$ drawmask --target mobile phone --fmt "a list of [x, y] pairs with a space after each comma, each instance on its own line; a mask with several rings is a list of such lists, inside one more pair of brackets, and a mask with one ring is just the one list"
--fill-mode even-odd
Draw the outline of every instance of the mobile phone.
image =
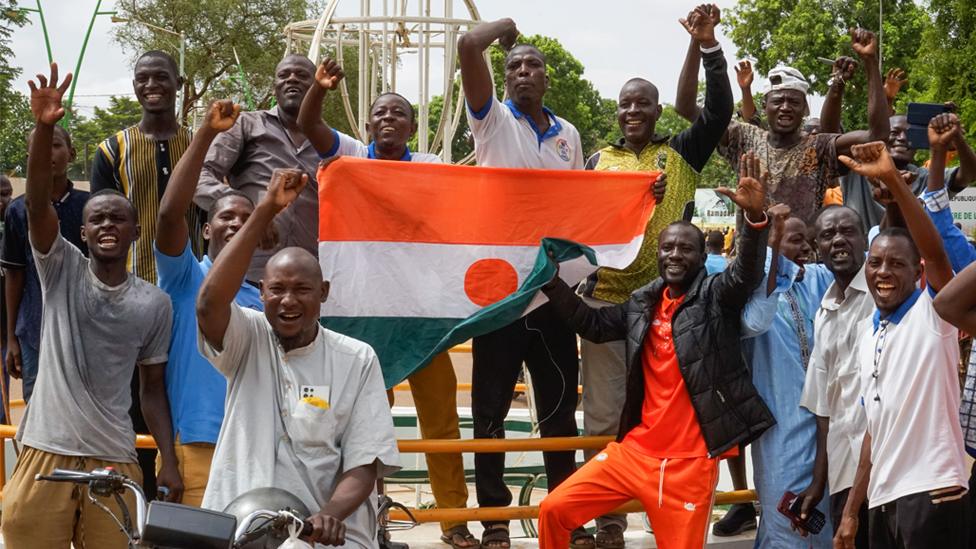
[[789, 519], [793, 525], [815, 535], [821, 532], [826, 523], [826, 518], [824, 514], [815, 508], [811, 510], [807, 518], [803, 520], [800, 516], [802, 501], [797, 495], [790, 491], [786, 491], [778, 507], [778, 511]]
[[913, 103], [908, 104], [907, 119], [909, 127], [906, 133], [910, 148], [915, 149], [929, 149], [928, 134], [928, 126], [931, 120], [936, 116], [943, 113], [950, 112], [950, 108], [944, 104], [926, 103]]

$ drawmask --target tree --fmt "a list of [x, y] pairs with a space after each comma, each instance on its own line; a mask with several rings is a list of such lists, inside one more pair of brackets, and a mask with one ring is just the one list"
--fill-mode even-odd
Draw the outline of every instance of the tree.
[[903, 109], [908, 100], [932, 102], [954, 101], [958, 107], [968, 139], [972, 143], [976, 137], [976, 81], [976, 69], [972, 61], [976, 55], [976, 5], [970, 0], [932, 0], [930, 7], [933, 17], [933, 24], [927, 27], [922, 34], [922, 44], [917, 56], [909, 71], [909, 88], [900, 105]]
[[[812, 92], [825, 95], [831, 68], [817, 58], [834, 59], [841, 55], [853, 56], [848, 29], [858, 26], [877, 31], [879, 26], [878, 0], [740, 0], [737, 6], [723, 14], [723, 22], [737, 48], [737, 56], [757, 59], [754, 66], [759, 73], [766, 74], [777, 65], [788, 64], [810, 78]], [[879, 0], [883, 3], [884, 21], [882, 51], [885, 68], [911, 66], [921, 44], [923, 32], [931, 24], [926, 10], [912, 0]], [[845, 96], [843, 122], [845, 129], [864, 128], [867, 124], [867, 107], [866, 84], [863, 70], [859, 70]], [[959, 4], [969, 4], [964, 0], [960, 0]]]
[[73, 115], [71, 119], [72, 123], [69, 129], [72, 139], [72, 143], [77, 152], [77, 158], [69, 167], [69, 175], [74, 178], [87, 179], [90, 172], [90, 167], [99, 144], [107, 138], [124, 129], [139, 123], [143, 114], [138, 101], [128, 97], [111, 96], [109, 100], [109, 105], [107, 109], [96, 107], [91, 118]]
[[26, 176], [27, 138], [34, 124], [34, 119], [30, 109], [28, 97], [20, 93], [9, 89], [4, 91], [4, 113], [0, 117], [0, 172], [21, 177]]
[[177, 58], [179, 40], [170, 34], [154, 31], [137, 22], [142, 21], [186, 35], [185, 63], [186, 95], [182, 116], [184, 120], [192, 105], [212, 91], [218, 96], [232, 98], [243, 103], [245, 86], [236, 76], [239, 70], [234, 54], [235, 48], [243, 66], [246, 83], [260, 108], [268, 107], [273, 97], [272, 85], [274, 68], [281, 59], [285, 49], [282, 30], [288, 23], [312, 17], [319, 2], [300, 0], [173, 0], [134, 0], [118, 3], [118, 15], [133, 22], [115, 27], [115, 38], [134, 58], [146, 51], [156, 49], [167, 51]]

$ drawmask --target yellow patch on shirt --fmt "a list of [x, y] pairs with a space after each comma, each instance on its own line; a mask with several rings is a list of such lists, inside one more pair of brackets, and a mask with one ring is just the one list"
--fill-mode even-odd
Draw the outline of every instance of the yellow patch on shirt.
[[321, 409], [326, 410], [330, 409], [330, 404], [325, 400], [319, 397], [313, 396], [301, 398], [301, 401]]

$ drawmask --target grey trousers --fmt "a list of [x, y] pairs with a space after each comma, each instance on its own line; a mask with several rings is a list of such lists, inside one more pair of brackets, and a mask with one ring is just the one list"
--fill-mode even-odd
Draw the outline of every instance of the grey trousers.
[[[626, 379], [625, 344], [623, 340], [600, 344], [582, 340], [581, 352], [582, 358], [582, 378], [583, 392], [582, 401], [584, 416], [584, 432], [585, 436], [617, 435], [622, 411], [626, 395]], [[597, 527], [601, 529], [612, 524], [620, 525], [624, 531], [628, 528], [626, 515], [611, 514], [596, 518]], [[602, 307], [610, 305], [605, 302], [584, 297], [586, 304], [592, 307]], [[598, 453], [598, 450], [584, 450], [584, 457], [588, 460]]]

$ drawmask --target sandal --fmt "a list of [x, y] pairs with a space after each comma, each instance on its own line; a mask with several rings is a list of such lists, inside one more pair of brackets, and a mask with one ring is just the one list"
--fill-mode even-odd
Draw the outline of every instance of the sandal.
[[451, 528], [443, 532], [440, 538], [443, 542], [448, 544], [454, 549], [480, 549], [481, 545], [477, 539], [470, 531], [466, 525], [462, 524]]
[[509, 549], [511, 546], [510, 534], [508, 526], [503, 524], [495, 524], [485, 528], [481, 541], [481, 548], [504, 549]]
[[597, 549], [624, 549], [625, 543], [623, 532], [623, 528], [618, 524], [610, 524], [598, 530], [595, 537], [595, 541]]
[[571, 534], [570, 549], [596, 549], [596, 542], [594, 536], [586, 531], [586, 529], [582, 527], [577, 527]]

